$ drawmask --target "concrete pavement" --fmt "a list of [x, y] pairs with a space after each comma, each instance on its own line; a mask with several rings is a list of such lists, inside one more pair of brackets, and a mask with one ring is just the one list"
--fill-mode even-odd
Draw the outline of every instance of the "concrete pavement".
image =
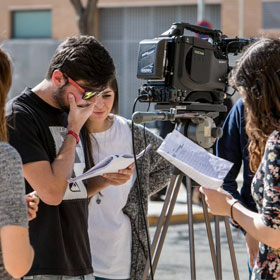
[[[156, 280], [168, 280], [172, 279], [176, 280], [191, 279], [190, 262], [189, 236], [187, 222], [188, 218], [185, 187], [181, 186], [170, 223], [171, 227], [169, 227], [167, 233], [159, 260], [158, 266], [154, 278]], [[214, 271], [209, 246], [209, 240], [206, 231], [206, 227], [204, 223], [204, 217], [202, 207], [198, 205], [193, 205], [194, 235], [196, 267], [196, 280], [215, 279]], [[245, 241], [243, 234], [238, 230], [231, 227], [231, 231], [232, 235], [235, 254], [238, 269], [239, 279], [248, 279], [247, 255]], [[220, 240], [222, 260], [222, 280], [230, 280], [234, 279], [234, 275], [231, 261], [231, 257], [229, 252], [228, 239], [225, 229], [224, 222], [220, 221]], [[151, 239], [153, 240], [153, 236], [155, 232], [158, 219], [162, 209], [163, 202], [156, 202], [150, 201], [149, 206], [148, 215], [150, 226]], [[214, 238], [216, 233], [214, 223], [211, 222], [212, 233]], [[240, 183], [241, 176], [237, 179]], [[211, 220], [213, 216], [211, 214]]]
[[[182, 225], [173, 225], [169, 227], [159, 260], [157, 268], [154, 275], [154, 280], [186, 280], [191, 279], [189, 241], [188, 226], [184, 224]], [[208, 238], [206, 232], [206, 228], [204, 223], [195, 223], [194, 228], [195, 256], [196, 268], [196, 280], [214, 280], [215, 278], [213, 266], [210, 251]], [[248, 275], [247, 256], [245, 241], [243, 234], [239, 231], [232, 229], [232, 233], [238, 269], [239, 277], [240, 280], [245, 280], [249, 279]], [[233, 280], [234, 278], [226, 233], [223, 221], [220, 224], [220, 238], [222, 261], [222, 276], [219, 280]], [[150, 227], [151, 238], [152, 238], [156, 228], [154, 227]], [[212, 230], [214, 235], [214, 223], [211, 223]]]

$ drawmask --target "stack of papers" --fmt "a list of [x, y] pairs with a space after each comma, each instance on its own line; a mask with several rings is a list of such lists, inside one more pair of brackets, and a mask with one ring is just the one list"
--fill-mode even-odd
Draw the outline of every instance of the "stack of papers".
[[[117, 170], [126, 169], [130, 164], [134, 163], [134, 157], [133, 155], [123, 154], [119, 155], [115, 154], [115, 155], [108, 156], [98, 163], [93, 167], [81, 175], [78, 176], [74, 178], [69, 179], [68, 182], [71, 183], [87, 179], [93, 177], [101, 175], [107, 173], [116, 173], [119, 171]], [[151, 148], [151, 144], [150, 143], [147, 147], [136, 156], [136, 159], [138, 159], [146, 153]]]
[[176, 130], [175, 129], [172, 133], [168, 134], [164, 141], [158, 149], [157, 152], [176, 167], [199, 184], [200, 185], [212, 189], [216, 189], [222, 186], [224, 178], [232, 167], [233, 163], [218, 157], [208, 152], [203, 148], [193, 142]]

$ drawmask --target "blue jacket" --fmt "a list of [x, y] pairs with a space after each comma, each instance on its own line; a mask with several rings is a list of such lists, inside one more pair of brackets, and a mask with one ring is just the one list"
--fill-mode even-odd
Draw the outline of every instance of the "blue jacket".
[[[223, 188], [227, 191], [232, 194], [233, 197], [237, 199], [247, 208], [255, 212], [257, 212], [256, 206], [251, 194], [251, 182], [253, 178], [254, 174], [250, 170], [249, 166], [248, 143], [248, 137], [245, 130], [245, 126], [244, 107], [242, 99], [239, 99], [235, 105], [233, 106], [226, 119], [223, 125], [223, 136], [218, 140], [217, 145], [217, 155], [222, 158], [226, 159], [234, 163], [234, 164], [224, 181]], [[243, 183], [239, 192], [238, 187], [236, 180], [240, 170], [243, 162]]]

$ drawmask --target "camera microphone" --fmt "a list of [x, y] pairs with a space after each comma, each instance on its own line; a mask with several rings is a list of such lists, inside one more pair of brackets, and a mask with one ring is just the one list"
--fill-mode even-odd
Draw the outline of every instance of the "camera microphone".
[[135, 112], [132, 116], [132, 120], [137, 124], [145, 123], [149, 122], [153, 122], [159, 120], [163, 121], [168, 120], [173, 120], [175, 115], [169, 112]]

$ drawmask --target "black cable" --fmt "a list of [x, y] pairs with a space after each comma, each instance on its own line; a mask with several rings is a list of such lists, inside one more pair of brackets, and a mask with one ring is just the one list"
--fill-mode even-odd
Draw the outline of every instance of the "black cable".
[[[144, 139], [145, 147], [147, 147], [146, 132], [145, 134], [146, 130], [146, 124], [145, 123], [143, 124], [144, 128], [144, 136], [143, 134]], [[151, 105], [150, 101], [148, 104], [147, 113], [149, 111], [150, 107], [150, 103]], [[134, 110], [136, 109], [134, 108], [133, 108]]]
[[[141, 183], [139, 173], [139, 169], [138, 169], [136, 156], [134, 140], [134, 123], [132, 119], [132, 143], [134, 160], [135, 164], [136, 174], [136, 183], [137, 187], [138, 199], [140, 206], [141, 211], [144, 222], [146, 235], [147, 236], [148, 252], [148, 257], [150, 264], [151, 275], [151, 279], [154, 280], [153, 275], [152, 260], [151, 255], [151, 251], [149, 239], [149, 235], [147, 223], [146, 221], [144, 208], [142, 199], [143, 195], [141, 188]], [[135, 108], [138, 101], [142, 97], [137, 97], [134, 102], [132, 113], [132, 115], [135, 111]], [[145, 128], [145, 126], [144, 129], [144, 134], [145, 148], [146, 146]], [[138, 218], [138, 224], [139, 222], [140, 218], [139, 220]]]

